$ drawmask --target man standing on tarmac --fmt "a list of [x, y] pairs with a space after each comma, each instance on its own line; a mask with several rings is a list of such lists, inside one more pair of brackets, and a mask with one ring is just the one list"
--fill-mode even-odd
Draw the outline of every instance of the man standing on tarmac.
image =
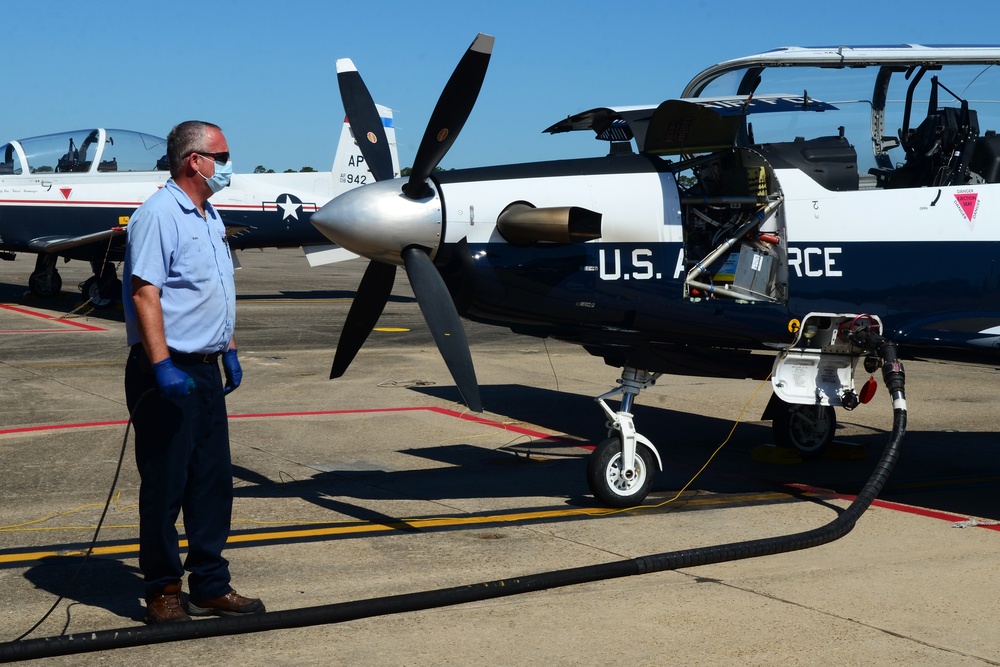
[[[208, 199], [229, 184], [232, 168], [227, 141], [218, 125], [189, 120], [176, 126], [168, 135], [167, 148], [171, 178], [137, 210], [129, 220], [123, 278], [123, 298], [129, 354], [125, 371], [126, 399], [135, 429], [136, 462], [140, 476], [140, 569], [144, 572], [147, 624], [190, 620], [190, 615], [241, 615], [264, 612], [262, 601], [238, 595], [230, 585], [228, 561], [221, 555], [230, 530], [232, 505], [232, 475], [225, 395], [238, 387], [243, 377], [234, 336], [235, 314], [234, 268], [222, 221]], [[175, 523], [182, 508], [189, 550], [182, 566]], [[181, 577], [189, 571], [187, 605], [181, 592]], [[225, 381], [218, 365], [221, 357]]]

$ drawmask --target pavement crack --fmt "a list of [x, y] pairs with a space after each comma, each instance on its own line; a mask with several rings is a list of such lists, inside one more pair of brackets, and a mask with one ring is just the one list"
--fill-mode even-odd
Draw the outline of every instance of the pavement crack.
[[693, 579], [697, 583], [717, 584], [738, 591], [765, 598], [769, 600], [796, 607], [831, 618], [849, 623], [881, 633], [885, 635], [911, 642], [934, 650], [979, 661], [985, 665], [1000, 666], [1000, 662], [994, 661], [984, 657], [924, 640], [919, 638], [865, 622], [856, 618], [845, 616], [769, 593], [739, 585], [719, 579], [697, 575], [683, 570], [676, 570], [677, 572]]
[[521, 527], [540, 536], [556, 539], [565, 543], [583, 547], [594, 551], [612, 556], [622, 560], [632, 559], [629, 555], [577, 539], [567, 537], [560, 535], [548, 530], [544, 530], [540, 527], [526, 525]]

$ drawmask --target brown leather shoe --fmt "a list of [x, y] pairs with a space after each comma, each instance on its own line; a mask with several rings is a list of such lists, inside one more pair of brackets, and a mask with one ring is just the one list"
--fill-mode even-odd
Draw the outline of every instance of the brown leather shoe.
[[265, 605], [258, 599], [248, 598], [240, 595], [233, 590], [225, 595], [212, 599], [197, 602], [189, 601], [188, 610], [191, 615], [198, 616], [218, 615], [223, 616], [237, 616], [261, 613], [265, 613]]
[[181, 593], [181, 583], [174, 583], [166, 586], [161, 593], [146, 599], [146, 606], [147, 610], [145, 620], [146, 624], [157, 624], [171, 622], [191, 620], [185, 610]]

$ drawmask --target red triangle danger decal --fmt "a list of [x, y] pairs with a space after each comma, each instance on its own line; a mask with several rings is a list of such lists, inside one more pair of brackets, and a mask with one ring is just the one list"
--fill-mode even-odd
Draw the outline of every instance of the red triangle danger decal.
[[966, 217], [969, 222], [971, 222], [975, 216], [977, 207], [978, 193], [962, 193], [958, 194], [955, 194], [955, 200], [959, 207]]
[[63, 195], [65, 199], [69, 199], [70, 196], [72, 192], [72, 188], [60, 188], [60, 191]]

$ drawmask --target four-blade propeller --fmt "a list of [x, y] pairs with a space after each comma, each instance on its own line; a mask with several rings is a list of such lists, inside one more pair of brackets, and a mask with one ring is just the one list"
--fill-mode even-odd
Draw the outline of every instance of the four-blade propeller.
[[365, 84], [350, 59], [337, 61], [339, 87], [350, 125], [361, 152], [378, 184], [358, 188], [336, 198], [311, 217], [311, 221], [328, 237], [348, 249], [371, 258], [346, 319], [331, 371], [331, 378], [342, 376], [374, 327], [390, 295], [398, 265], [402, 263], [425, 320], [468, 408], [479, 413], [483, 408], [466, 335], [446, 285], [430, 258], [443, 236], [440, 201], [428, 179], [456, 139], [473, 108], [482, 85], [492, 51], [494, 38], [480, 33], [465, 53], [441, 94], [418, 149], [409, 179], [398, 188], [388, 187], [393, 174], [391, 155], [381, 118]]

